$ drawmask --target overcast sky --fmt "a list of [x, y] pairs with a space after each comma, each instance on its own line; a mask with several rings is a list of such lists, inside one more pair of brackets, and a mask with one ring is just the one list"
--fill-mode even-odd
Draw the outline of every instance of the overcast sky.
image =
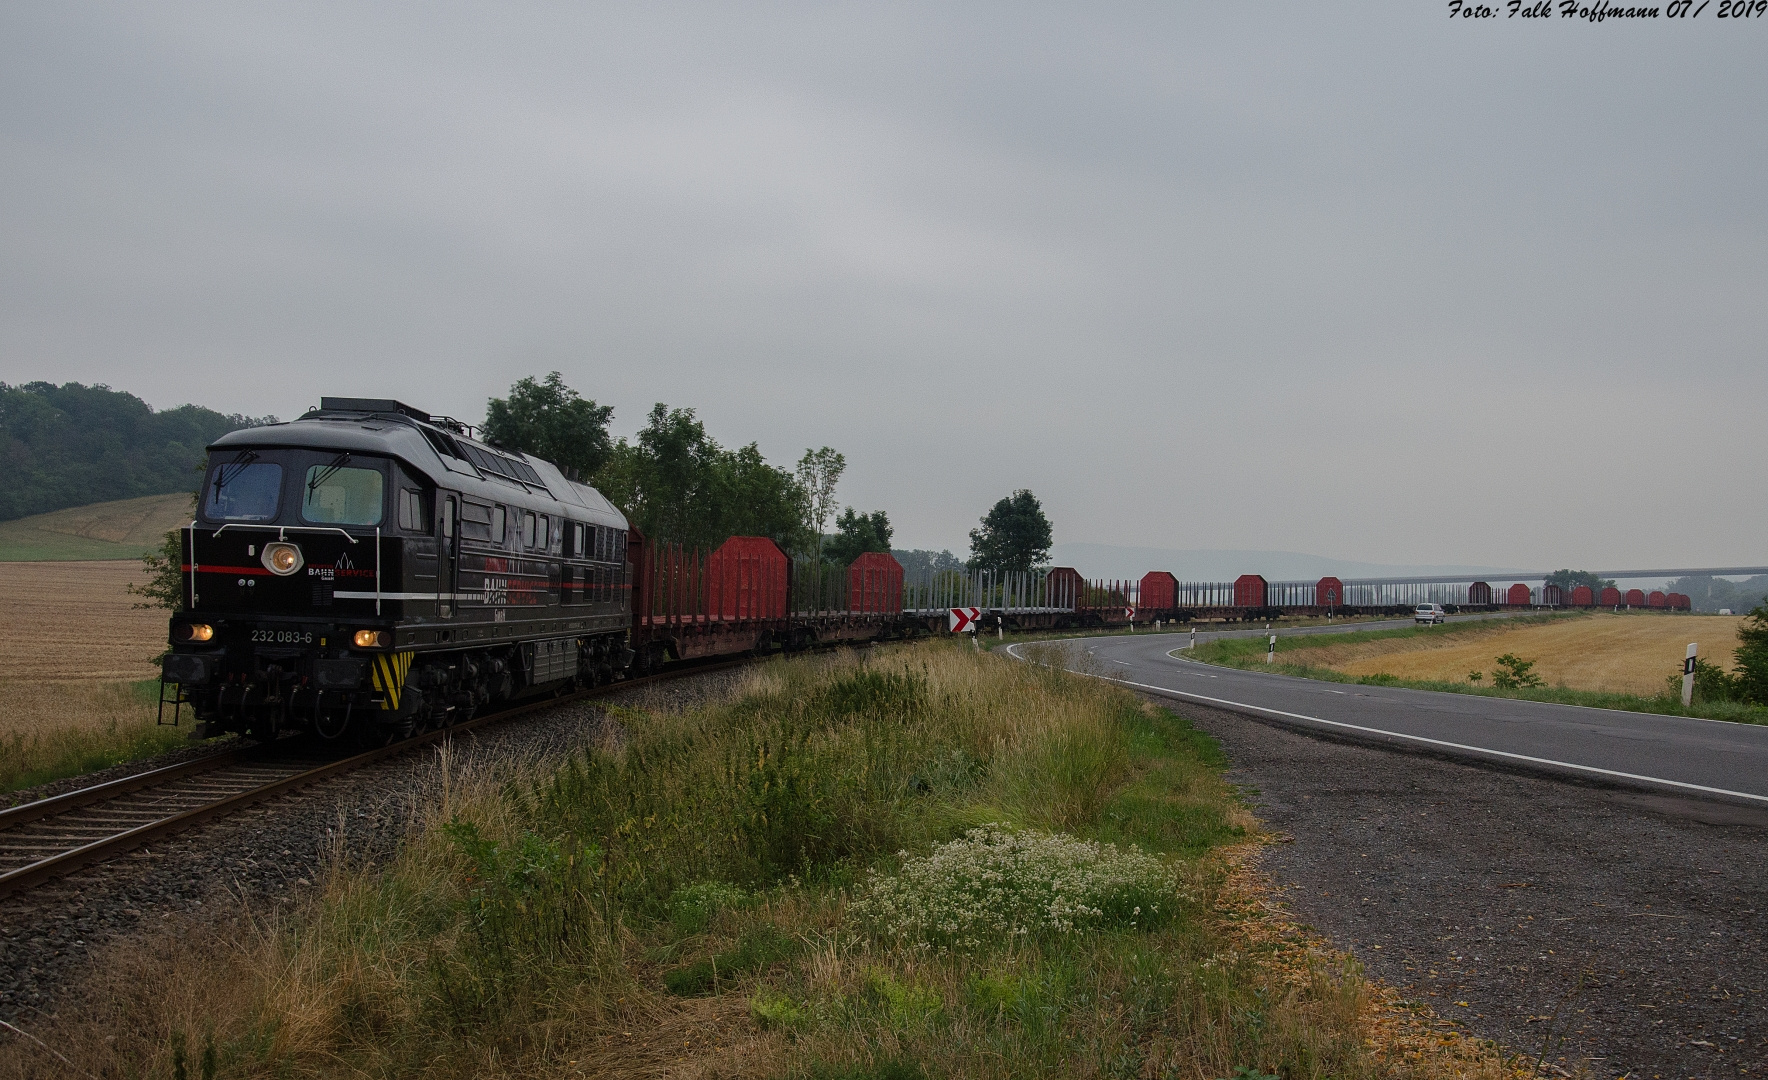
[[727, 445], [755, 440], [776, 464], [827, 443], [848, 455], [843, 502], [890, 512], [899, 545], [955, 548], [993, 500], [1027, 486], [1043, 500], [1059, 539], [1154, 547], [1287, 549], [1367, 562], [1599, 567], [1768, 563], [1768, 21], [1451, 20], [1440, 1], [1386, 3], [929, 4], [7, 4], [0, 11], [0, 381], [104, 382], [152, 402], [292, 417], [325, 394], [387, 396], [472, 421], [518, 377], [557, 369], [630, 435], [654, 401], [693, 408]]

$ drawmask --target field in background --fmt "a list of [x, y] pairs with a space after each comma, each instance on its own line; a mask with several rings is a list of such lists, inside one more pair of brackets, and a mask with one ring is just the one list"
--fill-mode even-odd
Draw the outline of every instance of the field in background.
[[164, 648], [167, 611], [135, 609], [125, 586], [146, 579], [139, 562], [0, 562], [0, 602], [9, 617], [0, 623], [0, 792], [92, 771], [182, 745], [185, 732], [156, 726], [153, 696], [158, 672], [151, 659]]
[[0, 523], [0, 562], [137, 559], [161, 546], [165, 533], [190, 521], [192, 502], [187, 492], [92, 504]]
[[1537, 662], [1534, 670], [1549, 685], [1581, 690], [1654, 696], [1663, 692], [1666, 677], [1680, 672], [1688, 642], [1699, 642], [1701, 657], [1729, 670], [1743, 617], [1725, 616], [1602, 613], [1529, 626], [1468, 629], [1433, 639], [1434, 631], [1412, 637], [1309, 648], [1299, 643], [1286, 651], [1298, 662], [1360, 676], [1384, 674], [1407, 680], [1466, 681], [1469, 672], [1480, 671], [1489, 683], [1496, 656], [1507, 653]]

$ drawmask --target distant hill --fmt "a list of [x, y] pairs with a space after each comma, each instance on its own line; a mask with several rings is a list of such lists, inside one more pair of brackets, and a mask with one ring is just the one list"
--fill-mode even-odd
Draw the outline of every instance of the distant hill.
[[0, 522], [93, 503], [193, 491], [206, 446], [228, 431], [274, 420], [228, 415], [193, 405], [157, 411], [136, 396], [100, 385], [33, 383], [11, 386], [0, 382]]
[[185, 492], [87, 505], [0, 523], [0, 562], [37, 561], [75, 561], [135, 559], [161, 546], [166, 532], [188, 523], [192, 515], [192, 497]]
[[1351, 578], [1448, 575], [1464, 573], [1496, 577], [1513, 576], [1520, 572], [1513, 568], [1455, 565], [1390, 565], [1338, 559], [1297, 552], [1208, 549], [1170, 549], [1129, 547], [1092, 543], [1064, 543], [1053, 546], [1051, 564], [1074, 567], [1086, 577], [1137, 579], [1150, 570], [1167, 570], [1182, 580], [1205, 581], [1230, 581], [1242, 574], [1260, 574], [1268, 580], [1312, 580], [1328, 575]]

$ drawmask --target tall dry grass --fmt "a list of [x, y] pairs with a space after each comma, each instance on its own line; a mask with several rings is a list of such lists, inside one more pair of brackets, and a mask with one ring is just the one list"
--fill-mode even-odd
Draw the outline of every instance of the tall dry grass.
[[158, 684], [109, 681], [0, 681], [0, 794], [69, 776], [80, 775], [185, 745], [189, 727], [158, 726], [154, 695]]
[[[750, 674], [730, 701], [676, 715], [622, 709], [619, 731], [570, 758], [461, 769], [438, 757], [434, 792], [397, 859], [383, 867], [354, 866], [342, 845], [321, 888], [293, 915], [245, 919], [226, 946], [158, 952], [169, 995], [136, 993], [116, 974], [41, 1032], [88, 1074], [169, 1077], [200, 1048], [222, 1076], [724, 1076], [839, 1077], [1145, 1075], [1219, 1077], [1247, 1067], [1294, 1077], [1390, 1075], [1370, 1043], [1372, 995], [1353, 966], [1315, 946], [1257, 934], [1222, 853], [1254, 825], [1220, 780], [1220, 752], [1182, 721], [1107, 684], [1032, 665], [938, 643], [766, 665]], [[847, 909], [866, 880], [984, 820], [1136, 846], [1170, 861], [1180, 886], [1157, 925], [995, 940], [976, 950], [938, 955], [891, 939]], [[5, 1075], [54, 1075], [59, 1064], [39, 1054]], [[1457, 1075], [1497, 1068], [1491, 1056]]]

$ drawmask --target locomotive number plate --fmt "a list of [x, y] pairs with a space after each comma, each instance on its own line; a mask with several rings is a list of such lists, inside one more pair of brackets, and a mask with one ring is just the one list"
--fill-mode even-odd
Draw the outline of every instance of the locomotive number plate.
[[316, 637], [311, 631], [259, 629], [251, 632], [250, 640], [254, 643], [289, 644], [312, 644]]

